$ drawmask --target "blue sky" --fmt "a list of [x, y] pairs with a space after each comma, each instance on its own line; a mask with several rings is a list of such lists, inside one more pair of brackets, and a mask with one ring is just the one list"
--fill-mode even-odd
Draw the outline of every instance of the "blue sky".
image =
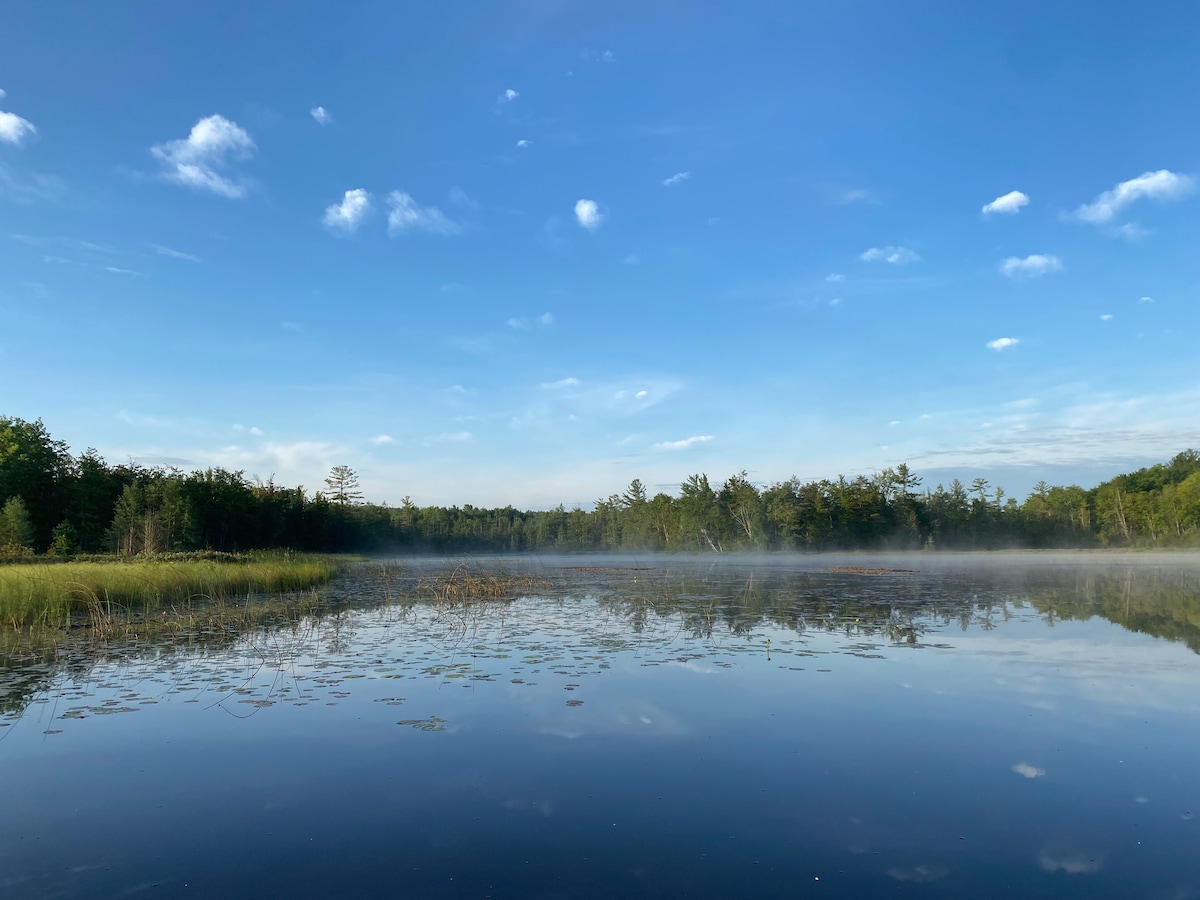
[[661, 490], [700, 470], [719, 480], [745, 467], [756, 482], [869, 473], [906, 460], [927, 483], [985, 475], [1021, 497], [1037, 479], [1085, 484], [1200, 444], [1200, 122], [1193, 112], [1200, 75], [1200, 7], [1179, 3], [1059, 3], [587, 3], [532, 1], [476, 4], [10, 4], [0, 43], [0, 413], [43, 421], [77, 452], [92, 444], [112, 461], [228, 467], [314, 490], [334, 463], [354, 466], [372, 500], [534, 507], [581, 503], [622, 490], [634, 476]]

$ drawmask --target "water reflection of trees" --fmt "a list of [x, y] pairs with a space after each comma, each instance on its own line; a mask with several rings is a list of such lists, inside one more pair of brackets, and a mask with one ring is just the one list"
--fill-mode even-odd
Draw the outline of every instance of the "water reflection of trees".
[[431, 573], [367, 566], [328, 589], [319, 604], [275, 602], [213, 612], [193, 611], [189, 620], [146, 621], [122, 634], [98, 635], [82, 630], [39, 641], [7, 635], [0, 645], [0, 715], [18, 714], [54, 684], [86, 682], [95, 668], [158, 664], [168, 669], [180, 660], [233, 651], [276, 664], [316, 629], [328, 653], [345, 651], [355, 638], [341, 628], [350, 611], [395, 608], [397, 625], [413, 610], [423, 610], [443, 629], [449, 649], [511, 614], [511, 603], [531, 595], [553, 601], [557, 616], [569, 618], [573, 603], [594, 602], [607, 619], [631, 635], [678, 634], [703, 642], [734, 636], [749, 642], [770, 628], [805, 634], [838, 634], [864, 650], [882, 644], [920, 646], [948, 628], [993, 630], [1017, 615], [1039, 615], [1047, 624], [1100, 617], [1133, 631], [1177, 641], [1200, 654], [1200, 573], [1151, 567], [982, 570], [963, 575], [929, 574], [856, 575], [834, 572], [687, 566], [632, 569], [597, 567], [583, 571], [540, 569], [533, 592], [529, 573], [522, 574], [513, 593], [445, 602], [426, 590]]

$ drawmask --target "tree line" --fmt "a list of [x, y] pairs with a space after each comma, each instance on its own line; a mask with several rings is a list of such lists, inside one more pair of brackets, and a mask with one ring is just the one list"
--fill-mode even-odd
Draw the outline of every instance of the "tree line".
[[276, 485], [219, 467], [195, 471], [107, 462], [92, 448], [75, 457], [42, 424], [0, 415], [0, 555], [110, 553], [128, 556], [191, 550], [237, 551], [281, 547], [313, 551], [488, 553], [614, 550], [661, 551], [1061, 548], [1200, 544], [1200, 452], [1186, 449], [1167, 462], [1118, 476], [1090, 489], [1041, 483], [1021, 502], [981, 478], [928, 488], [905, 464], [868, 476], [801, 482], [795, 478], [762, 486], [751, 482], [744, 470], [716, 484], [703, 474], [690, 475], [676, 494], [650, 493], [639, 479], [587, 509], [579, 507], [535, 511], [504, 508], [417, 506], [407, 498], [398, 506], [365, 502], [354, 470], [335, 465], [319, 491]]

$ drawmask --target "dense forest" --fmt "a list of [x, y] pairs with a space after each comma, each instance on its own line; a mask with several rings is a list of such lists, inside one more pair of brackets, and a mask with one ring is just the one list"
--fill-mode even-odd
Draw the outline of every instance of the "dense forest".
[[597, 500], [594, 507], [522, 512], [514, 508], [418, 507], [407, 499], [399, 506], [364, 502], [355, 471], [336, 465], [318, 492], [249, 479], [244, 472], [213, 468], [195, 472], [108, 463], [93, 449], [73, 457], [63, 442], [52, 439], [42, 422], [0, 417], [0, 557], [19, 558], [35, 553], [57, 556], [104, 553], [134, 556], [188, 550], [238, 551], [278, 546], [299, 550], [464, 553], [639, 550], [677, 551], [1056, 548], [1200, 545], [1200, 451], [1186, 450], [1164, 463], [1119, 476], [1090, 489], [1039, 484], [1022, 503], [981, 478], [929, 488], [903, 464], [873, 475], [800, 483], [796, 478], [759, 487], [743, 471], [715, 484], [703, 473], [687, 477], [676, 496], [649, 493], [637, 478], [621, 493]]

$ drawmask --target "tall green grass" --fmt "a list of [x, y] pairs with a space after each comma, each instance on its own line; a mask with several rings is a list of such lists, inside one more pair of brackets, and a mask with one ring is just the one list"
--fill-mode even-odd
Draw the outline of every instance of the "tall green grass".
[[305, 590], [327, 582], [341, 568], [341, 561], [331, 556], [283, 554], [262, 554], [228, 561], [200, 560], [144, 560], [125, 562], [20, 563], [0, 566], [0, 628], [62, 627], [80, 619], [95, 625], [107, 624], [122, 613], [137, 610], [146, 613], [173, 605], [222, 600], [254, 594], [273, 594]]

